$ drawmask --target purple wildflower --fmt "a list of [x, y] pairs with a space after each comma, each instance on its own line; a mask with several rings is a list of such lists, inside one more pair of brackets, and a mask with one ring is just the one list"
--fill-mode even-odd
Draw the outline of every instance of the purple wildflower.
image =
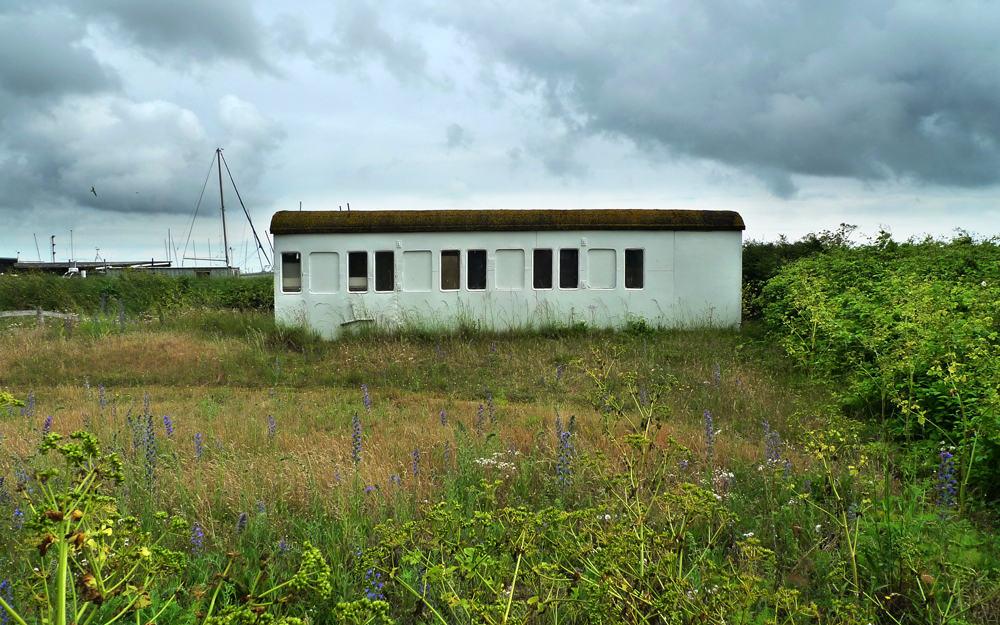
[[365, 406], [366, 412], [370, 413], [372, 409], [371, 404], [371, 400], [370, 395], [368, 389], [366, 385], [362, 385], [363, 395], [363, 402]]
[[362, 431], [360, 422], [357, 413], [355, 413], [353, 421], [352, 448], [352, 460], [356, 466], [360, 463], [362, 452]]
[[447, 420], [445, 411], [442, 410], [440, 413], [441, 423], [442, 426], [447, 426]]
[[563, 371], [563, 367], [560, 363], [557, 367], [557, 372], [556, 379], [557, 381], [561, 380]]
[[53, 418], [54, 417], [50, 416], [45, 419], [41, 432], [43, 440], [51, 431], [51, 429]]
[[[564, 431], [561, 419], [557, 412], [555, 425], [557, 436], [557, 480], [561, 489], [566, 487], [572, 485], [573, 461], [575, 455], [575, 451], [570, 439], [572, 434], [572, 426]], [[574, 419], [571, 416], [571, 425]]]
[[35, 398], [33, 390], [29, 392], [28, 399], [24, 406], [20, 409], [20, 417], [30, 417], [34, 414], [35, 404]]
[[937, 484], [938, 498], [937, 502], [940, 507], [947, 509], [955, 506], [956, 486], [954, 456], [942, 447], [939, 454], [939, 467], [935, 472], [937, 479]]
[[166, 413], [163, 416], [164, 425], [166, 433], [168, 440], [172, 440], [174, 433], [174, 427], [170, 418]]
[[496, 419], [495, 412], [495, 408], [492, 394], [488, 388], [486, 388], [485, 391], [486, 398], [488, 411], [489, 421], [490, 424], [494, 424]]
[[197, 554], [202, 553], [204, 540], [204, 533], [200, 524], [196, 522], [193, 525], [190, 532], [191, 552]]
[[770, 429], [769, 423], [766, 419], [763, 423], [765, 432], [764, 436], [766, 451], [766, 461], [769, 468], [773, 469], [782, 465], [786, 466], [786, 473], [790, 464], [782, 459], [782, 441], [780, 435], [776, 432]]
[[709, 410], [706, 410], [704, 414], [706, 452], [706, 459], [711, 466], [714, 455], [714, 448], [717, 432], [714, 428], [713, 420]]
[[476, 424], [476, 431], [477, 435], [482, 436], [483, 432], [484, 420], [484, 406], [480, 402], [478, 410]]
[[147, 417], [145, 434], [143, 442], [144, 443], [147, 492], [151, 494], [155, 491], [157, 486], [156, 473], [156, 467], [158, 456], [158, 448], [155, 433], [153, 418], [150, 413]]
[[196, 456], [199, 460], [203, 458], [204, 454], [203, 439], [201, 433], [195, 433], [195, 450]]
[[268, 414], [267, 417], [268, 426], [267, 435], [268, 439], [272, 441], [276, 438], [276, 429], [277, 428], [275, 418], [273, 414]]
[[[13, 600], [13, 595], [11, 585], [8, 579], [0, 583], [0, 597], [1, 595], [7, 604], [12, 606]], [[5, 609], [0, 608], [0, 625], [5, 625], [10, 621], [10, 616]]]
[[419, 449], [414, 449], [412, 456], [412, 469], [415, 477], [419, 474], [420, 454]]
[[248, 515], [245, 513], [240, 513], [237, 524], [237, 534], [239, 534], [246, 530], [248, 523]]
[[368, 570], [365, 575], [365, 589], [366, 597], [372, 601], [380, 601], [385, 599], [382, 591], [384, 584], [381, 580], [381, 573], [373, 570]]

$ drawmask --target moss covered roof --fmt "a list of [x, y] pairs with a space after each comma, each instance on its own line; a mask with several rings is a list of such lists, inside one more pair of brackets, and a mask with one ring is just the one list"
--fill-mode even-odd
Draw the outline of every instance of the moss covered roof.
[[625, 230], [660, 230], [741, 231], [746, 228], [738, 212], [730, 211], [617, 209], [590, 209], [568, 210], [533, 209], [520, 210], [346, 211], [279, 211], [272, 217], [270, 232], [275, 235], [294, 234], [506, 231]]

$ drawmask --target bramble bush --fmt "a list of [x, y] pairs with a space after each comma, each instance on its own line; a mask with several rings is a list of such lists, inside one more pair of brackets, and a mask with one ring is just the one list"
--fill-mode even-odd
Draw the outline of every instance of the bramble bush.
[[[764, 287], [761, 297], [767, 328], [789, 355], [813, 374], [838, 383], [843, 408], [881, 424], [893, 439], [906, 442], [911, 454], [909, 468], [914, 475], [927, 475], [933, 470], [942, 449], [956, 456], [958, 474], [957, 504], [962, 511], [972, 504], [996, 507], [1000, 498], [1000, 306], [1000, 248], [997, 240], [976, 240], [963, 233], [948, 241], [927, 240], [896, 243], [884, 232], [875, 240], [863, 246], [842, 246], [788, 265]], [[973, 487], [982, 497], [974, 501], [969, 490]]]

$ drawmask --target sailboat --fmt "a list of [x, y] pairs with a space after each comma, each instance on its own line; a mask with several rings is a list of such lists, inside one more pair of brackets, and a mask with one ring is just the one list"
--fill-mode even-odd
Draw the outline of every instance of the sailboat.
[[[190, 223], [182, 261], [187, 260], [203, 262], [224, 262], [227, 272], [238, 273], [239, 269], [233, 265], [228, 239], [228, 233], [226, 219], [226, 210], [222, 169], [224, 164], [226, 172], [253, 233], [256, 244], [256, 252], [261, 263], [261, 271], [270, 271], [271, 261], [259, 238], [249, 213], [245, 206], [237, 188], [231, 172], [224, 157], [222, 148], [217, 148], [207, 177]], [[190, 243], [195, 220], [213, 168], [217, 170], [219, 185], [220, 207], [223, 239], [224, 255], [223, 259], [211, 257], [211, 251], [208, 257], [197, 258], [196, 248], [192, 249], [193, 257], [186, 256], [188, 243]], [[269, 245], [273, 255], [273, 248], [268, 240]]]

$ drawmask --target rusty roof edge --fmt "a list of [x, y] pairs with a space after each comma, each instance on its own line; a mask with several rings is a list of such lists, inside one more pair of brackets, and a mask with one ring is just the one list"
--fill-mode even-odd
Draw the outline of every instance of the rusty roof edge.
[[400, 211], [278, 211], [271, 219], [271, 234], [323, 234], [328, 233], [522, 231], [611, 230], [679, 230], [724, 231], [745, 230], [745, 225], [740, 215], [734, 211], [642, 209], [556, 209], [460, 210]]

